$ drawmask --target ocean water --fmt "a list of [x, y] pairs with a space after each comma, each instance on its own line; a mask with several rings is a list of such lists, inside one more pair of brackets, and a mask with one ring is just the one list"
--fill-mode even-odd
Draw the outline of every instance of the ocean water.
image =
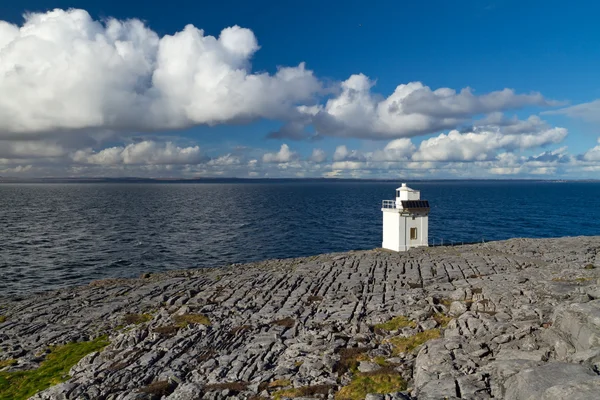
[[[328, 252], [381, 247], [381, 200], [392, 199], [400, 182], [332, 182], [290, 181], [280, 182], [178, 184], [174, 183], [46, 184], [0, 184], [0, 295], [24, 295], [36, 291], [87, 283], [92, 280], [111, 277], [135, 277], [142, 273], [187, 268], [210, 267], [265, 259], [304, 256]], [[435, 244], [499, 240], [514, 237], [552, 237], [586, 235], [600, 235], [600, 183], [586, 182], [462, 181], [409, 182], [409, 186], [421, 190], [422, 198], [430, 201], [430, 243]]]

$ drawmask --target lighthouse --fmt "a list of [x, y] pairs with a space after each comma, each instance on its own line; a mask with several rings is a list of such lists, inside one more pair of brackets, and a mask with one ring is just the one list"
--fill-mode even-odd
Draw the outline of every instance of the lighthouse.
[[382, 247], [394, 251], [406, 251], [414, 247], [428, 246], [428, 216], [430, 209], [428, 201], [420, 199], [420, 191], [415, 190], [407, 187], [406, 183], [402, 183], [402, 186], [396, 190], [396, 200], [383, 200], [382, 204], [383, 220], [383, 238]]

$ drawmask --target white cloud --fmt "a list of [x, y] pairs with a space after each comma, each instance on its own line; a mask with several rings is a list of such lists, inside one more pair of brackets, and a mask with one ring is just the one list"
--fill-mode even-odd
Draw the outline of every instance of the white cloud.
[[580, 104], [556, 110], [548, 111], [543, 112], [542, 114], [552, 114], [565, 115], [569, 117], [574, 118], [582, 119], [586, 121], [596, 123], [600, 123], [600, 98], [591, 102], [585, 103]]
[[227, 154], [210, 160], [207, 164], [213, 166], [226, 166], [237, 165], [241, 162], [239, 157], [231, 155], [232, 154]]
[[114, 165], [123, 164], [130, 165], [136, 165], [140, 164], [153, 165], [188, 164], [198, 163], [202, 161], [202, 155], [198, 146], [182, 148], [177, 146], [170, 142], [164, 144], [151, 141], [143, 141], [138, 143], [128, 145], [124, 147], [115, 147], [104, 149], [98, 152], [94, 152], [91, 150], [80, 150], [75, 152], [72, 156], [73, 161], [85, 164]]
[[539, 133], [506, 135], [499, 132], [461, 133], [455, 130], [423, 141], [412, 158], [418, 161], [484, 161], [492, 158], [498, 150], [530, 149], [560, 142], [567, 136], [567, 130], [563, 128], [555, 128]]
[[32, 169], [32, 165], [27, 165], [23, 166], [21, 165], [16, 166], [16, 167], [0, 169], [0, 173], [5, 174], [20, 174], [25, 173], [31, 170]]
[[520, 120], [515, 116], [511, 118], [506, 118], [502, 112], [494, 112], [485, 116], [484, 118], [474, 121], [472, 131], [500, 130], [502, 133], [509, 134], [532, 133], [550, 129], [549, 125], [539, 117], [535, 115], [528, 117], [527, 120]]
[[406, 138], [402, 138], [400, 139], [396, 139], [391, 141], [385, 146], [383, 150], [379, 150], [372, 153], [371, 159], [374, 161], [400, 161], [408, 159], [415, 152], [416, 148], [410, 139]]
[[354, 161], [339, 161], [332, 163], [331, 169], [335, 170], [353, 170], [362, 169], [366, 167], [365, 163], [364, 162]]
[[363, 154], [356, 150], [348, 150], [347, 145], [341, 145], [336, 147], [333, 156], [333, 161], [364, 161], [365, 159]]
[[587, 161], [600, 161], [600, 138], [598, 138], [598, 145], [589, 150], [583, 155], [583, 159]]
[[267, 153], [263, 155], [263, 162], [268, 163], [288, 163], [297, 159], [298, 157], [297, 153], [290, 151], [288, 144], [282, 144], [279, 152], [275, 153]]
[[325, 151], [321, 149], [317, 148], [314, 148], [310, 157], [310, 161], [312, 161], [316, 163], [321, 163], [325, 161], [327, 157]]
[[[433, 90], [419, 82], [415, 82], [399, 85], [389, 97], [382, 99], [370, 91], [375, 84], [367, 76], [360, 74], [352, 76], [341, 84], [341, 93], [321, 107], [298, 107], [299, 111], [311, 119], [319, 135], [379, 139], [408, 137], [421, 135], [445, 129], [454, 129], [477, 115], [521, 108], [528, 106], [548, 106], [556, 103], [548, 101], [539, 93], [525, 94], [517, 94], [510, 88], [478, 96], [474, 95], [469, 87], [458, 93], [449, 87]], [[294, 138], [298, 138], [301, 130], [295, 125]], [[279, 131], [279, 137], [284, 136], [285, 132]]]
[[59, 157], [66, 154], [66, 150], [61, 146], [53, 142], [41, 141], [0, 141], [0, 157], [9, 158], [34, 158]]
[[259, 47], [252, 31], [236, 26], [224, 29], [218, 38], [206, 35], [190, 24], [177, 34], [160, 37], [138, 20], [119, 21], [111, 18], [105, 24], [93, 20], [85, 10], [55, 10], [44, 13], [27, 14], [23, 25], [19, 27], [0, 21], [0, 135], [52, 133], [56, 131], [93, 129], [118, 131], [172, 129], [199, 124], [213, 124], [249, 120], [257, 118], [281, 118], [289, 115], [297, 104], [308, 100], [321, 89], [318, 80], [301, 64], [296, 67], [280, 68], [275, 75], [249, 72], [249, 60]]

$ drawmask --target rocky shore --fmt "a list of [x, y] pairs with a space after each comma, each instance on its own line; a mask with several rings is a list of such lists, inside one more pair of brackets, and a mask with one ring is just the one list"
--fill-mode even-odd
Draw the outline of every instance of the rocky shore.
[[598, 399], [600, 391], [600, 236], [553, 239], [520, 239], [472, 245], [415, 249], [401, 254], [380, 250], [356, 251], [223, 267], [144, 275], [138, 279], [96, 281], [84, 286], [18, 298], [0, 299], [0, 385], [23, 378], [18, 372], [50, 367], [51, 355], [67, 343], [104, 343], [70, 368], [69, 375], [53, 380], [54, 385], [32, 397], [36, 399], [258, 399], [262, 398], [409, 399]]

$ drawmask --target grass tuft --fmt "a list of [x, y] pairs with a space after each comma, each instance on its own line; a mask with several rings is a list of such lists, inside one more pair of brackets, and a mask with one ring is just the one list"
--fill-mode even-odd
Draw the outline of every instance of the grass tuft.
[[355, 372], [357, 370], [359, 362], [368, 360], [368, 357], [366, 353], [371, 349], [367, 347], [352, 347], [350, 348], [343, 348], [338, 351], [340, 359], [333, 367], [334, 371], [332, 372], [337, 372], [339, 376], [340, 376], [349, 371]]
[[283, 397], [288, 397], [292, 398], [299, 397], [313, 397], [319, 395], [327, 396], [331, 390], [335, 390], [337, 387], [334, 385], [317, 385], [313, 386], [308, 386], [296, 388], [287, 389], [278, 391], [272, 394], [275, 400], [279, 400]]
[[227, 382], [211, 384], [206, 385], [203, 390], [206, 392], [215, 391], [221, 391], [226, 389], [236, 394], [245, 391], [250, 384], [247, 382], [237, 381], [239, 382]]
[[271, 325], [275, 325], [280, 326], [287, 328], [291, 328], [294, 327], [295, 323], [295, 320], [292, 318], [288, 317], [283, 319], [277, 320], [272, 322]]
[[169, 337], [173, 336], [177, 333], [180, 328], [181, 327], [173, 325], [170, 325], [166, 326], [162, 326], [154, 328], [153, 331], [157, 333], [162, 336]]
[[184, 314], [172, 316], [173, 321], [181, 327], [185, 327], [190, 324], [195, 324], [211, 326], [211, 322], [209, 318], [205, 315], [201, 314]]
[[37, 369], [25, 371], [4, 372], [0, 372], [0, 400], [24, 400], [45, 389], [51, 386], [65, 381], [69, 378], [68, 374], [69, 370], [85, 356], [90, 353], [100, 350], [109, 344], [106, 336], [102, 336], [92, 341], [86, 342], [71, 343], [60, 346], [52, 347], [51, 351]]
[[367, 375], [363, 374], [357, 374], [352, 380], [350, 384], [342, 388], [336, 393], [335, 398], [337, 400], [362, 400], [370, 393], [383, 394], [405, 390], [407, 385], [399, 373], [386, 371], [381, 373], [372, 373]]
[[288, 379], [279, 379], [269, 383], [268, 386], [270, 388], [279, 388], [286, 387], [291, 385], [291, 381]]
[[168, 381], [156, 381], [144, 387], [139, 389], [139, 392], [148, 394], [156, 396], [160, 396], [157, 398], [162, 398], [163, 396], [167, 396], [172, 393], [175, 389], [176, 385]]
[[441, 335], [440, 329], [430, 329], [416, 334], [409, 337], [394, 337], [388, 340], [393, 346], [393, 354], [396, 355], [403, 353], [408, 353], [413, 351], [425, 343], [430, 340], [439, 338]]
[[148, 314], [138, 314], [128, 313], [123, 316], [123, 323], [126, 325], [130, 325], [134, 324], [136, 325], [144, 323], [149, 321], [152, 319], [152, 315]]
[[9, 360], [4, 360], [0, 361], [0, 369], [10, 366], [15, 365], [17, 362], [17, 360], [13, 359], [7, 359]]
[[443, 328], [446, 328], [448, 324], [453, 318], [443, 313], [437, 313], [433, 315], [433, 319]]
[[378, 324], [373, 327], [376, 329], [382, 329], [388, 331], [393, 331], [408, 327], [412, 328], [416, 328], [417, 324], [413, 321], [404, 316], [398, 316], [386, 322]]
[[7, 317], [3, 315], [0, 315], [0, 323], [4, 323], [7, 319]]

